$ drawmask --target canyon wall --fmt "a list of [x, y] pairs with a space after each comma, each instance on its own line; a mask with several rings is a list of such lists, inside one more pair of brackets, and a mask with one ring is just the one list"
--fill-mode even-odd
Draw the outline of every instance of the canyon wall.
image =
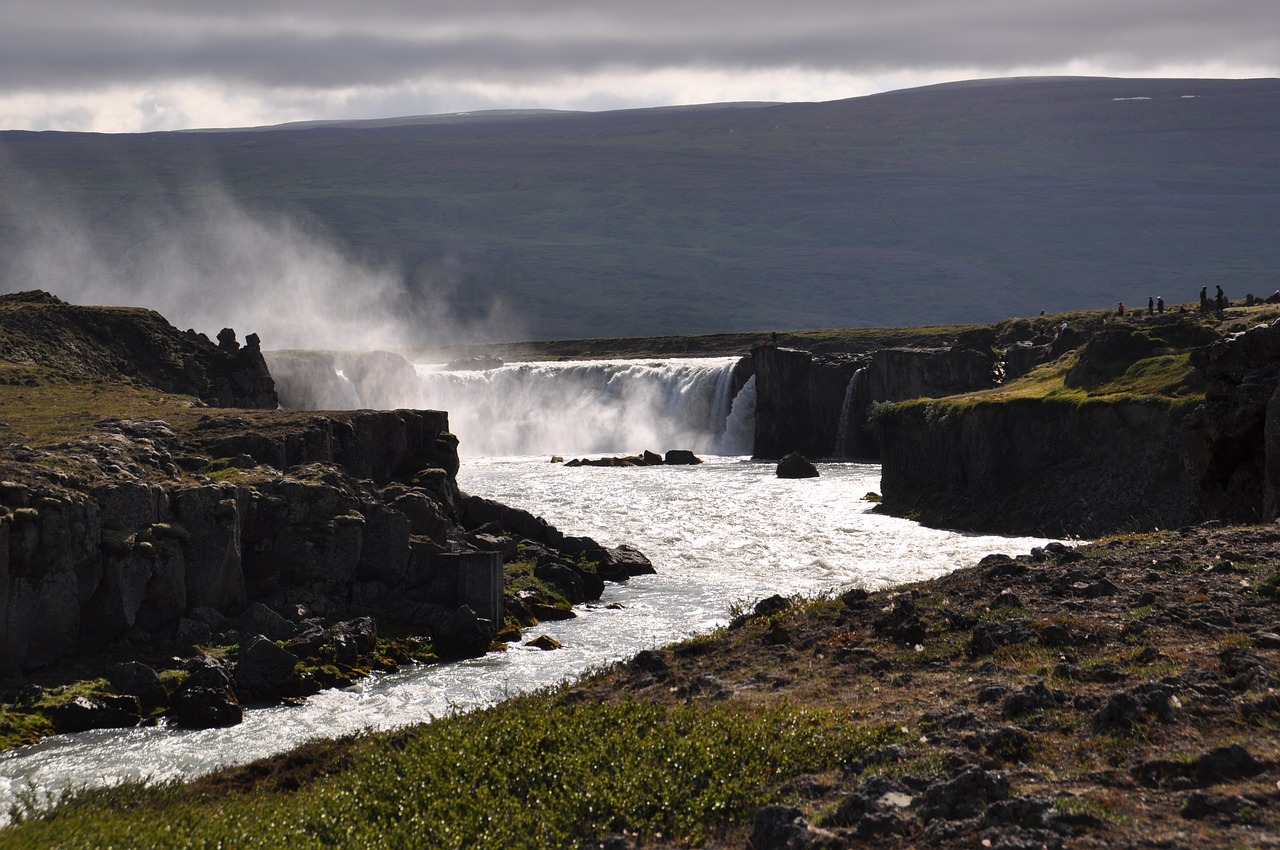
[[887, 348], [860, 355], [824, 355], [773, 345], [761, 345], [752, 350], [757, 392], [754, 457], [773, 460], [793, 451], [810, 458], [879, 460], [878, 434], [867, 423], [874, 404], [924, 397], [938, 397], [990, 387], [994, 382], [994, 358], [990, 351], [961, 346], [946, 348]]
[[1096, 536], [1104, 532], [1178, 526], [1199, 515], [1195, 480], [1187, 462], [1186, 408], [1162, 401], [1071, 403], [1036, 398], [965, 405], [918, 403], [897, 405], [875, 417], [883, 453], [881, 488], [884, 508], [895, 514], [912, 516], [929, 525], [1002, 533]]
[[457, 530], [456, 441], [448, 431], [447, 415], [432, 411], [391, 411], [318, 416], [269, 429], [251, 427], [233, 413], [204, 418], [189, 439], [159, 420], [107, 422], [103, 434], [51, 450], [29, 450], [24, 460], [36, 469], [62, 466], [72, 456], [107, 473], [100, 476], [33, 475], [0, 483], [0, 667], [30, 669], [116, 641], [199, 640], [202, 608], [233, 616], [255, 600], [279, 607], [303, 605], [321, 617], [373, 614], [410, 625], [432, 601], [433, 555], [449, 551]]
[[[998, 532], [1091, 536], [1112, 532], [1172, 527], [1211, 520], [1244, 523], [1275, 520], [1280, 511], [1280, 325], [1262, 325], [1190, 350], [1191, 382], [1204, 387], [1203, 397], [1165, 398], [1134, 395], [1085, 400], [1034, 398], [960, 402], [913, 402], [880, 409], [874, 420], [883, 454], [882, 479], [883, 509], [934, 525]], [[1087, 379], [1097, 368], [1117, 370], [1148, 352], [1130, 350], [1126, 359], [1118, 354], [1140, 342], [1132, 331], [1120, 328], [1095, 335], [1082, 350], [1078, 364], [1067, 374], [1068, 383]], [[1198, 341], [1204, 334], [1193, 327], [1188, 332]]]

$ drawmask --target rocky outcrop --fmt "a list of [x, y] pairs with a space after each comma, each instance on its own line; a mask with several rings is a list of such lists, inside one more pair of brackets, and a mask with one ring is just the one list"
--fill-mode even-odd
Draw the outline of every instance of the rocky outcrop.
[[896, 401], [918, 398], [935, 398], [987, 388], [994, 385], [994, 358], [989, 349], [984, 351], [956, 346], [951, 348], [891, 348], [873, 352], [866, 376], [871, 402]]
[[[653, 569], [641, 555], [565, 535], [527, 513], [463, 496], [456, 486], [456, 441], [448, 431], [447, 414], [434, 411], [360, 411], [327, 415], [280, 413], [252, 423], [236, 412], [206, 416], [185, 434], [159, 420], [108, 420], [97, 435], [49, 449], [22, 449], [23, 464], [7, 463], [0, 487], [0, 667], [12, 673], [31, 670], [124, 640], [144, 646], [181, 648], [216, 636], [219, 621], [257, 610], [244, 636], [289, 637], [272, 612], [291, 612], [301, 606], [328, 623], [365, 615], [434, 640], [441, 654], [462, 655], [485, 651], [503, 616], [502, 548], [514, 555], [524, 539], [566, 560], [596, 562], [601, 579], [618, 580]], [[83, 477], [49, 472], [77, 457]], [[494, 535], [480, 539], [472, 533], [492, 522]]]
[[1077, 401], [1036, 398], [956, 403], [898, 405], [881, 412], [876, 421], [884, 451], [882, 489], [886, 511], [916, 516], [932, 524], [1012, 532], [1085, 535], [1173, 526], [1207, 520], [1246, 522], [1275, 519], [1280, 507], [1280, 324], [1260, 326], [1204, 346], [1215, 333], [1194, 323], [1182, 322], [1147, 328], [1111, 326], [1091, 335], [1063, 379], [1065, 387], [1089, 389], [1123, 374], [1136, 362], [1151, 362], [1170, 345], [1192, 346], [1189, 359], [1195, 369], [1185, 381], [1189, 389], [1204, 387], [1203, 400], [1129, 396]]
[[798, 453], [792, 452], [783, 457], [777, 465], [775, 473], [778, 478], [788, 479], [819, 478], [819, 472], [815, 465]]
[[754, 456], [761, 459], [779, 459], [792, 451], [809, 457], [831, 457], [836, 443], [844, 393], [859, 364], [851, 360], [836, 360], [816, 356], [811, 352], [769, 344], [758, 346], [752, 350], [756, 384]]
[[261, 409], [275, 409], [279, 401], [256, 335], [248, 335], [243, 346], [236, 342], [235, 331], [223, 329], [216, 344], [194, 331], [179, 332], [156, 312], [137, 308], [86, 307], [71, 305], [45, 292], [33, 291], [0, 295], [0, 360], [42, 367], [70, 378], [126, 381], [173, 393], [194, 396], [210, 406]]
[[1271, 520], [1280, 515], [1280, 330], [1280, 324], [1259, 327], [1193, 351], [1192, 361], [1205, 377], [1205, 402], [1188, 420], [1190, 466], [1196, 478], [1206, 517], [1244, 521]]
[[935, 398], [994, 386], [995, 360], [990, 350], [957, 344], [948, 348], [884, 348], [856, 358], [834, 355], [819, 356], [810, 352], [771, 345], [759, 346], [752, 351], [756, 377], [755, 457], [775, 460], [792, 451], [813, 458], [855, 458], [873, 460], [880, 458], [876, 432], [869, 424], [869, 412], [874, 404], [924, 397]]
[[902, 404], [884, 412], [875, 419], [883, 449], [881, 491], [886, 511], [913, 516], [928, 524], [994, 532], [1095, 536], [1109, 531], [1175, 526], [1193, 520], [1199, 513], [1196, 483], [1188, 467], [1184, 425], [1187, 408], [1166, 401], [1074, 402], [1032, 399], [963, 405]]

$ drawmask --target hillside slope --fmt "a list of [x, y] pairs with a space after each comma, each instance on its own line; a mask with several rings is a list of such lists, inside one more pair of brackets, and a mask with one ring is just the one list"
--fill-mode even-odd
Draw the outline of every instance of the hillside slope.
[[[626, 336], [774, 329], [975, 322], [1162, 296], [1171, 304], [1193, 300], [1201, 285], [1221, 283], [1231, 298], [1274, 291], [1280, 244], [1272, 237], [1280, 206], [1280, 81], [1065, 79], [945, 85], [818, 104], [749, 105], [598, 113], [511, 114], [369, 126], [362, 124], [114, 136], [12, 132], [0, 134], [0, 239], [13, 246], [45, 245], [48, 207], [67, 212], [87, 232], [96, 272], [129, 287], [142, 269], [166, 262], [172, 246], [156, 235], [201, 212], [192, 187], [215, 185], [251, 215], [285, 214], [365, 263], [390, 266], [408, 289], [396, 312], [420, 321], [447, 315], [453, 331], [472, 323], [480, 337], [511, 339], [511, 324], [487, 331], [482, 322], [496, 314], [518, 318], [521, 339]], [[51, 254], [18, 250], [0, 260], [0, 282], [23, 288], [40, 284]], [[221, 286], [220, 256], [205, 257], [203, 286]]]

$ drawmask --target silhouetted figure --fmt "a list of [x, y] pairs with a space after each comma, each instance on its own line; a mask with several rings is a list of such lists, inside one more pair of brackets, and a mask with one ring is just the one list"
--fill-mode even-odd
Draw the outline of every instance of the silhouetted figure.
[[1226, 305], [1226, 301], [1223, 290], [1219, 284], [1216, 288], [1216, 299], [1215, 297], [1216, 312], [1221, 313], [1224, 309]]
[[1156, 298], [1156, 309], [1159, 314], [1163, 314], [1164, 310], [1164, 302], [1162, 296]]
[[1208, 305], [1207, 286], [1202, 286], [1200, 293], [1200, 310], [1203, 314], [1208, 312]]
[[1118, 317], [1123, 318], [1125, 314], [1125, 307], [1122, 301], [1118, 303], [1117, 313]]
[[772, 332], [770, 337], [772, 345], [776, 347], [778, 343], [778, 332]]
[[1148, 316], [1154, 315], [1155, 310], [1155, 306], [1154, 297], [1149, 296], [1148, 305]]

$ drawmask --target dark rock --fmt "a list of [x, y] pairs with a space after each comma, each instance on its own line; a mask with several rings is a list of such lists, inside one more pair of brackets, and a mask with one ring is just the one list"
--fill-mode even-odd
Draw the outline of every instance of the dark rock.
[[815, 465], [796, 452], [791, 452], [783, 457], [776, 467], [776, 477], [787, 479], [799, 479], [819, 477], [819, 472]]
[[670, 669], [670, 665], [665, 654], [658, 650], [649, 649], [640, 651], [632, 660], [632, 665], [639, 670], [652, 674], [659, 675], [667, 673]]
[[108, 681], [117, 693], [136, 697], [143, 709], [148, 710], [167, 704], [168, 694], [158, 673], [152, 668], [140, 662], [132, 661], [115, 664], [108, 673]]
[[665, 455], [664, 460], [665, 464], [670, 465], [695, 465], [700, 464], [704, 462], [691, 451], [687, 450], [668, 450]]
[[254, 602], [236, 621], [236, 628], [243, 633], [262, 635], [272, 640], [288, 640], [294, 637], [299, 630], [298, 624], [292, 622], [260, 602]]
[[199, 729], [227, 727], [236, 725], [243, 721], [243, 710], [233, 692], [228, 688], [215, 688], [195, 686], [183, 688], [174, 699], [170, 712], [170, 716], [178, 726], [191, 729]]
[[998, 594], [992, 601], [991, 608], [1004, 608], [1019, 609], [1025, 607], [1021, 599], [1011, 590], [1005, 589]]
[[237, 694], [245, 700], [258, 701], [272, 700], [287, 693], [297, 681], [296, 666], [299, 659], [290, 652], [264, 636], [256, 636], [246, 646], [242, 644], [234, 673]]
[[375, 619], [366, 616], [337, 623], [328, 630], [330, 640], [348, 636], [354, 645], [357, 656], [368, 656], [375, 652], [377, 644], [377, 625]]
[[101, 695], [93, 697], [77, 696], [52, 708], [49, 713], [55, 728], [62, 733], [82, 732], [93, 729], [122, 728], [135, 726], [141, 721], [141, 706], [138, 698], [131, 695]]
[[820, 850], [844, 848], [845, 842], [833, 834], [810, 826], [799, 809], [780, 805], [769, 805], [758, 811], [753, 818], [751, 835], [749, 840], [752, 850]]
[[1032, 737], [1022, 729], [1007, 726], [978, 732], [978, 737], [988, 755], [1004, 762], [1016, 762], [1025, 760], [1031, 755], [1033, 741]]
[[1235, 744], [1212, 750], [1199, 757], [1194, 764], [1194, 774], [1203, 785], [1252, 777], [1266, 770], [1268, 766], [1257, 759], [1241, 745]]
[[545, 582], [553, 587], [571, 603], [576, 605], [588, 601], [582, 579], [577, 573], [566, 565], [555, 561], [546, 561], [536, 566], [534, 572], [535, 577]]
[[544, 634], [525, 643], [525, 645], [541, 650], [548, 651], [559, 649], [563, 646], [560, 642], [548, 635]]
[[1063, 692], [1049, 689], [1043, 682], [1036, 682], [1006, 696], [1002, 704], [1002, 716], [1006, 718], [1016, 718], [1035, 711], [1057, 707], [1063, 704], [1066, 696]]
[[711, 674], [702, 674], [692, 679], [678, 690], [683, 697], [699, 697], [713, 699], [722, 699], [732, 694], [732, 689], [719, 678]]
[[1002, 647], [1024, 642], [1030, 639], [1034, 633], [1029, 620], [1017, 618], [1003, 621], [982, 623], [974, 628], [968, 646], [969, 655], [975, 657], [980, 655], [989, 654]]
[[598, 574], [605, 580], [619, 582], [635, 576], [654, 574], [656, 571], [651, 561], [635, 548], [625, 545], [607, 548], [598, 547], [583, 551], [585, 557], [596, 562]]
[[1260, 806], [1256, 802], [1237, 795], [1213, 795], [1197, 791], [1189, 794], [1179, 814], [1186, 819], [1199, 820], [1211, 817], [1217, 817], [1227, 822], [1248, 823], [1255, 823]]
[[870, 593], [865, 588], [857, 587], [849, 590], [842, 594], [840, 598], [843, 604], [847, 607], [854, 607], [866, 602], [870, 597]]
[[919, 798], [917, 813], [923, 821], [944, 820], [959, 820], [978, 816], [990, 803], [1008, 798], [1010, 788], [1008, 780], [1003, 774], [984, 770], [975, 766], [970, 766], [952, 778], [929, 786]]
[[496, 630], [491, 622], [477, 616], [469, 606], [462, 606], [453, 611], [428, 603], [420, 609], [421, 620], [429, 627], [437, 653], [444, 658], [478, 658], [487, 652]]
[[201, 656], [187, 660], [183, 665], [188, 674], [179, 689], [198, 687], [230, 690], [233, 686], [233, 679], [230, 668], [225, 662], [208, 656]]
[[757, 602], [753, 609], [753, 615], [757, 617], [769, 617], [786, 611], [793, 607], [792, 601], [776, 593]]
[[1114, 693], [1107, 700], [1102, 709], [1095, 714], [1092, 719], [1092, 727], [1095, 732], [1104, 733], [1130, 730], [1139, 719], [1141, 715], [1141, 708], [1136, 698], [1126, 693]]

